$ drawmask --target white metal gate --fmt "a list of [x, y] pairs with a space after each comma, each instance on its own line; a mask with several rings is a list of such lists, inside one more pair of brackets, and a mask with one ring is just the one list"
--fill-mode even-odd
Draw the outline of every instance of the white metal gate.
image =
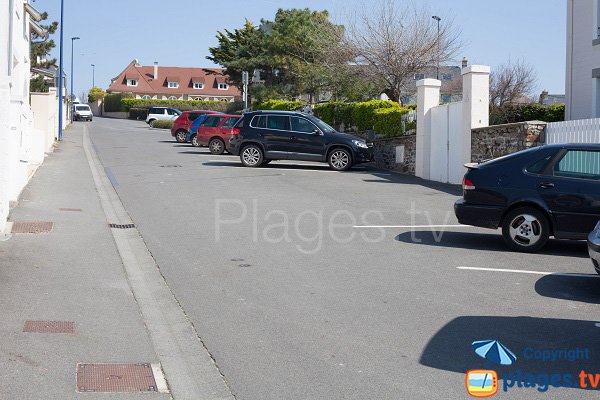
[[461, 182], [465, 172], [463, 165], [462, 121], [462, 111], [463, 103], [457, 102], [435, 107], [431, 109], [431, 144], [430, 179], [435, 181], [447, 183], [459, 183]]
[[549, 123], [546, 127], [546, 144], [567, 143], [600, 143], [600, 118], [591, 119], [575, 120], [561, 122]]

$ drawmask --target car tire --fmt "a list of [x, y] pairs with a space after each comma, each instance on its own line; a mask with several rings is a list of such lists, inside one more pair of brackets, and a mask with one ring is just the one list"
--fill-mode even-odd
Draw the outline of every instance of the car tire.
[[197, 135], [195, 133], [191, 138], [191, 143], [193, 147], [201, 147], [197, 139]]
[[155, 121], [154, 119], [150, 119], [152, 120], [148, 121], [149, 126], [152, 127], [153, 127]]
[[502, 228], [502, 233], [505, 243], [511, 250], [521, 252], [536, 252], [545, 246], [549, 238], [550, 226], [547, 216], [541, 211], [532, 207], [521, 207], [510, 211], [504, 218]]
[[327, 159], [330, 167], [336, 171], [345, 171], [349, 170], [352, 166], [352, 157], [350, 153], [347, 149], [343, 148], [334, 148], [329, 154]]
[[186, 142], [186, 138], [187, 132], [184, 130], [178, 130], [175, 136], [176, 142], [180, 143], [184, 143]]
[[210, 153], [216, 155], [222, 155], [225, 151], [225, 144], [222, 139], [216, 138], [214, 138], [209, 141], [208, 145]]
[[594, 259], [592, 259], [592, 261], [594, 268], [596, 272], [596, 273], [600, 275], [600, 264]]
[[262, 149], [256, 145], [248, 145], [243, 147], [240, 153], [240, 159], [243, 165], [246, 167], [256, 168], [261, 166], [264, 160], [264, 157]]

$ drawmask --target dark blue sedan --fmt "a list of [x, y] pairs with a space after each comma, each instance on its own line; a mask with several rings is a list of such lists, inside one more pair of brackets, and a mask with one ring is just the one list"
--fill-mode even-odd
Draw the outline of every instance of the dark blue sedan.
[[455, 213], [460, 223], [470, 225], [495, 229], [501, 227], [504, 239], [509, 248], [516, 251], [533, 252], [542, 248], [551, 236], [560, 239], [585, 240], [600, 219], [600, 144], [563, 144], [540, 146], [478, 164], [467, 164], [468, 171], [463, 179], [463, 198], [455, 202]]

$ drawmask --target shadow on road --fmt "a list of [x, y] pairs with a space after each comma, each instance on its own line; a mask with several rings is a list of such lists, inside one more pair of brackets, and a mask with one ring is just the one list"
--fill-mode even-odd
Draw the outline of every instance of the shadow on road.
[[[596, 321], [590, 321], [528, 317], [474, 316], [457, 317], [445, 325], [431, 338], [425, 347], [420, 358], [420, 364], [432, 368], [461, 373], [465, 373], [471, 369], [492, 369], [498, 373], [500, 391], [505, 384], [514, 383], [512, 390], [516, 389], [517, 374], [520, 369], [523, 380], [526, 374], [533, 374], [533, 379], [537, 382], [539, 374], [561, 374], [561, 378], [570, 373], [573, 381], [579, 386], [579, 374], [582, 369], [593, 374], [598, 372], [598, 358], [600, 354], [599, 328], [595, 326]], [[471, 343], [477, 340], [498, 340], [507, 347], [516, 355], [517, 359], [513, 365], [507, 366], [492, 364], [479, 356], [471, 349]], [[533, 359], [533, 353], [526, 349], [547, 349], [551, 350], [580, 348], [579, 359], [570, 361], [568, 351], [561, 360], [545, 361]], [[536, 382], [537, 387], [527, 388], [535, 394], [540, 386]], [[589, 349], [588, 360], [585, 356], [585, 349]], [[553, 391], [551, 385], [547, 390]], [[570, 352], [571, 357], [576, 352]]]
[[[600, 276], [594, 273], [588, 277], [584, 276], [548, 275], [538, 280], [535, 285], [535, 289], [538, 294], [542, 296], [557, 299], [567, 300], [595, 304], [600, 304]], [[594, 271], [591, 262], [588, 266], [590, 271]], [[599, 333], [600, 336], [600, 329], [598, 329]]]
[[[487, 251], [507, 252], [511, 251], [506, 246], [500, 234], [487, 234], [466, 232], [446, 231], [440, 231], [436, 232], [423, 230], [405, 232], [396, 236], [395, 240], [406, 243], [429, 246], [457, 248], [463, 249]], [[548, 243], [539, 253], [545, 255], [563, 256], [584, 258], [588, 258], [587, 247], [585, 241], [573, 241], [551, 240]]]
[[[389, 174], [378, 176], [381, 179], [364, 179], [365, 182], [377, 183], [400, 184], [407, 184], [418, 185], [456, 196], [462, 196], [462, 190], [461, 186], [429, 181], [410, 175], [403, 175], [396, 173], [389, 173]], [[382, 172], [388, 172], [390, 171], [379, 170]]]

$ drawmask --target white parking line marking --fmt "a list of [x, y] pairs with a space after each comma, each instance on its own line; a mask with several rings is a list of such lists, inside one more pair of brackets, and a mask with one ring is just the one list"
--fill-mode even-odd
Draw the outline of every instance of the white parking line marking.
[[427, 228], [425, 229], [434, 228], [476, 228], [468, 225], [463, 225], [457, 224], [459, 225], [375, 225], [363, 226], [361, 225], [353, 226], [353, 228]]
[[581, 277], [585, 277], [600, 278], [600, 275], [594, 274], [568, 273], [547, 272], [541, 271], [524, 270], [504, 269], [489, 268], [477, 267], [468, 267], [460, 266], [456, 269], [465, 270], [485, 271], [498, 272], [502, 272], [517, 273], [526, 274], [545, 275], [543, 276], [551, 275], [560, 276]]

